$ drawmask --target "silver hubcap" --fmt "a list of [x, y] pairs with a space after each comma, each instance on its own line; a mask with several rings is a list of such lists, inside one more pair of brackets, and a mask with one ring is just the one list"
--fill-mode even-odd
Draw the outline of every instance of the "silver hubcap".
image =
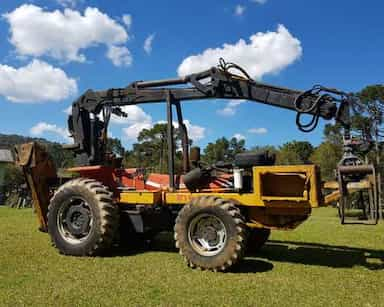
[[71, 244], [78, 244], [84, 241], [89, 237], [93, 222], [93, 218], [91, 209], [89, 205], [83, 198], [79, 197], [72, 197], [61, 206], [58, 212], [57, 219], [57, 228], [62, 238], [66, 241]]
[[200, 214], [193, 218], [188, 228], [188, 236], [189, 242], [193, 249], [198, 253], [203, 256], [213, 256], [218, 254], [222, 251], [225, 246], [227, 239], [227, 232], [225, 227], [223, 223], [219, 218], [214, 215], [203, 213], [205, 214]]

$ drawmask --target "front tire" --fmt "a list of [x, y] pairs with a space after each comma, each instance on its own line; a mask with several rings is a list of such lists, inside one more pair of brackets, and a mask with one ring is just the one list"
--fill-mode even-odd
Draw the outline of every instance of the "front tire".
[[118, 209], [112, 199], [112, 194], [106, 187], [96, 180], [84, 178], [79, 178], [70, 181], [62, 185], [57, 191], [51, 200], [48, 210], [48, 229], [53, 245], [57, 247], [62, 254], [77, 256], [89, 256], [98, 255], [110, 247], [118, 226], [118, 220], [119, 216]]
[[232, 201], [210, 196], [203, 196], [194, 199], [181, 210], [176, 220], [175, 229], [175, 236], [176, 246], [184, 257], [190, 267], [204, 269], [215, 271], [224, 271], [236, 263], [243, 257], [246, 238], [246, 227], [242, 216], [239, 210]]

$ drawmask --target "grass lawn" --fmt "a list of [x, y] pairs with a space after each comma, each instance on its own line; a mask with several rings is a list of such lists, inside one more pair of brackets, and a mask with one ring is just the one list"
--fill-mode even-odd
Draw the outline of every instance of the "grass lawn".
[[384, 223], [376, 226], [339, 226], [335, 209], [328, 208], [316, 209], [313, 216], [295, 231], [286, 232], [274, 231], [270, 240], [257, 255], [250, 255], [235, 269], [227, 273], [214, 273], [189, 269], [173, 247], [171, 236], [161, 235], [156, 239], [151, 250], [136, 251], [116, 249], [110, 256], [101, 258], [81, 258], [62, 256], [51, 246], [48, 235], [37, 231], [37, 220], [30, 209], [19, 210], [0, 207], [0, 305], [44, 305], [67, 306], [129, 305], [142, 306], [146, 305], [265, 306], [384, 306]]

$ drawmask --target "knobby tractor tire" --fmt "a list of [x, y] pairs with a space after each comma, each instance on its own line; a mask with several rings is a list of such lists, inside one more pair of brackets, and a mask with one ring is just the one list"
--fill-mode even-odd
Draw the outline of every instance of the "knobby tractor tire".
[[[244, 219], [239, 210], [232, 201], [212, 196], [203, 196], [192, 199], [190, 203], [185, 205], [179, 213], [175, 223], [174, 232], [176, 247], [183, 256], [190, 267], [215, 271], [224, 271], [242, 259], [244, 253], [247, 235], [247, 229], [245, 225]], [[192, 228], [199, 222], [202, 226], [201, 232], [208, 231], [204, 234], [209, 236], [213, 233], [208, 234], [215, 226], [220, 225], [225, 231], [225, 235], [221, 247], [216, 251], [208, 253], [196, 246], [196, 243], [191, 235]], [[214, 220], [213, 225], [204, 226], [208, 219]]]
[[110, 247], [117, 231], [119, 220], [119, 214], [117, 206], [113, 203], [112, 194], [106, 187], [96, 180], [84, 178], [79, 178], [70, 181], [62, 185], [56, 192], [50, 202], [48, 210], [48, 229], [53, 245], [63, 254], [77, 256], [90, 256], [99, 255]]
[[255, 252], [259, 251], [264, 244], [268, 241], [271, 231], [270, 229], [264, 228], [249, 228], [248, 232], [247, 251], [251, 252]]

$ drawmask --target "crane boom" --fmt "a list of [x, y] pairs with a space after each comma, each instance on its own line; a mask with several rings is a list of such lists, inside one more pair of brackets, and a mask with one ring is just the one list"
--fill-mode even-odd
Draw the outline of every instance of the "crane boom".
[[[317, 86], [307, 91], [302, 91], [270, 85], [252, 80], [242, 68], [233, 63], [226, 63], [222, 61], [219, 67], [213, 67], [208, 70], [179, 78], [150, 81], [136, 81], [124, 88], [114, 88], [98, 91], [88, 90], [73, 103], [72, 112], [68, 120], [69, 129], [74, 140], [74, 144], [68, 147], [74, 150], [78, 158], [79, 164], [86, 165], [105, 164], [106, 133], [111, 113], [122, 116], [128, 116], [122, 111], [121, 106], [166, 102], [168, 110], [168, 130], [172, 130], [172, 106], [176, 106], [180, 127], [183, 135], [183, 147], [184, 151], [188, 149], [188, 140], [186, 128], [183, 123], [180, 105], [180, 101], [210, 99], [242, 99], [281, 108], [297, 111], [297, 124], [302, 131], [312, 131], [321, 117], [327, 120], [335, 119], [344, 125], [349, 126], [350, 96], [342, 91]], [[299, 117], [303, 114], [309, 114], [313, 116], [310, 123], [302, 124]], [[241, 74], [235, 74], [229, 70], [237, 69]], [[98, 118], [102, 112], [103, 118]], [[168, 131], [168, 137], [173, 131]], [[183, 155], [187, 159], [187, 152]]]

